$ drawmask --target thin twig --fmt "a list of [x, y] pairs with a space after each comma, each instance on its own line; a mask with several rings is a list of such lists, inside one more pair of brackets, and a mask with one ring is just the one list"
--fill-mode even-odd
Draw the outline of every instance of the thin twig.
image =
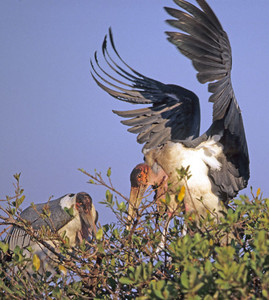
[[[102, 178], [100, 174], [97, 174], [97, 176], [94, 176], [90, 174], [84, 170], [82, 169], [77, 169], [89, 177], [96, 181], [100, 184], [104, 186], [120, 196], [120, 197], [124, 199], [129, 203], [129, 199], [121, 193], [118, 191], [112, 186], [107, 184], [106, 183]], [[99, 179], [97, 177], [98, 175]]]

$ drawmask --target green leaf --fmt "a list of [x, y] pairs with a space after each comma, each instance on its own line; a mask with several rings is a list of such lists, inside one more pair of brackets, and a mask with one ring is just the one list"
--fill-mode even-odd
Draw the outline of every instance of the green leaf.
[[97, 245], [98, 252], [102, 253], [103, 255], [105, 252], [104, 247], [100, 244]]
[[126, 277], [121, 277], [119, 280], [120, 283], [123, 284], [129, 285], [135, 283], [133, 281]]
[[79, 248], [83, 251], [87, 250], [86, 249], [86, 245], [85, 242], [86, 242], [84, 238], [80, 244], [79, 243]]
[[34, 251], [33, 250], [31, 246], [27, 246], [29, 247], [26, 247], [26, 250], [30, 252]]
[[184, 271], [181, 275], [180, 279], [181, 281], [182, 286], [187, 289], [189, 289], [189, 280], [186, 272]]
[[164, 280], [160, 280], [156, 282], [156, 285], [159, 290], [162, 290], [163, 289], [165, 285], [165, 281]]
[[142, 263], [142, 276], [144, 281], [146, 281], [148, 279], [147, 268], [145, 264], [146, 263]]
[[111, 167], [109, 167], [107, 171], [107, 177], [110, 177], [111, 175]]
[[159, 290], [155, 288], [154, 287], [153, 291], [156, 296], [160, 299], [165, 299], [160, 290]]
[[137, 266], [137, 267], [135, 271], [135, 280], [137, 283], [141, 274], [142, 269], [142, 265], [141, 265]]
[[262, 294], [267, 300], [269, 295], [267, 290], [263, 289], [262, 292]]
[[212, 264], [208, 259], [205, 264], [205, 270], [207, 274], [211, 274], [212, 268]]
[[133, 273], [134, 273], [135, 269], [133, 266], [129, 266], [128, 270]]
[[115, 238], [119, 239], [120, 236], [119, 235], [118, 229], [114, 229], [113, 232], [113, 236], [114, 234]]
[[192, 292], [196, 292], [200, 290], [204, 285], [204, 284], [205, 283], [201, 282], [199, 283], [196, 285], [194, 285], [196, 286], [191, 289]]
[[126, 211], [126, 206], [125, 202], [121, 202], [118, 206], [118, 209], [121, 211]]
[[72, 205], [70, 208], [64, 207], [64, 210], [72, 217], [74, 217], [74, 208]]
[[25, 195], [21, 196], [20, 198], [16, 199], [16, 207], [19, 207], [23, 202], [25, 198]]
[[14, 294], [12, 290], [10, 289], [5, 285], [3, 280], [0, 280], [0, 285], [1, 289], [2, 289], [7, 293], [11, 295], [13, 295]]
[[22, 250], [17, 244], [16, 247], [15, 247], [13, 252], [16, 254], [21, 254]]
[[169, 205], [170, 201], [171, 201], [171, 197], [170, 197], [169, 193], [166, 193], [165, 198], [165, 204], [168, 205]]
[[112, 202], [113, 199], [113, 196], [109, 190], [107, 190], [106, 193], [106, 199], [109, 204], [113, 204], [113, 200]]
[[152, 263], [150, 261], [147, 266], [148, 274], [150, 276], [151, 276], [153, 269]]
[[97, 240], [101, 240], [103, 237], [103, 229], [101, 228], [99, 228], [96, 234], [96, 238]]
[[19, 181], [21, 174], [22, 173], [17, 173], [14, 175], [13, 176], [17, 182]]
[[7, 253], [9, 246], [8, 248], [8, 243], [4, 243], [0, 241], [0, 247], [4, 253]]
[[12, 214], [10, 215], [15, 215], [16, 211], [16, 209], [14, 208], [12, 208], [8, 211]]

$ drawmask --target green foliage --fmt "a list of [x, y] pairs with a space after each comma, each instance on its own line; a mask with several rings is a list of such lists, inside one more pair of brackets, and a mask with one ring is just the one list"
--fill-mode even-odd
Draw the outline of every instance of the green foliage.
[[[259, 190], [252, 197], [242, 196], [230, 203], [230, 208], [218, 225], [209, 217], [200, 221], [198, 229], [188, 216], [181, 215], [173, 219], [164, 242], [163, 247], [159, 247], [162, 240], [162, 234], [167, 218], [167, 214], [160, 215], [156, 214], [156, 204], [150, 200], [144, 200], [139, 211], [139, 215], [130, 232], [126, 230], [127, 218], [127, 207], [126, 200], [111, 184], [111, 169], [106, 173], [109, 183], [105, 183], [100, 172], [90, 176], [92, 183], [106, 187], [103, 203], [105, 209], [110, 209], [115, 215], [117, 222], [105, 224], [98, 230], [95, 240], [83, 241], [76, 249], [70, 249], [66, 237], [59, 238], [59, 244], [54, 248], [58, 261], [55, 265], [56, 274], [52, 276], [49, 272], [41, 276], [37, 274], [39, 267], [39, 260], [26, 257], [25, 251], [16, 246], [12, 257], [5, 243], [0, 241], [0, 299], [141, 299], [269, 299], [269, 241], [268, 237], [269, 219], [269, 200], [262, 197]], [[7, 217], [1, 213], [2, 224], [12, 224], [12, 218], [19, 217], [19, 207], [23, 189], [17, 188], [15, 197], [7, 197], [7, 209], [0, 207]], [[24, 228], [35, 239], [39, 238], [29, 226], [13, 219], [15, 223]], [[26, 271], [26, 264], [33, 264], [33, 273], [30, 277]], [[15, 199], [15, 211], [10, 210], [12, 199]], [[224, 245], [223, 240], [228, 236], [231, 241], [228, 245]], [[183, 225], [188, 229], [188, 234], [182, 235]], [[187, 176], [180, 170], [179, 176]], [[18, 175], [15, 180], [19, 182]]]
[[[64, 210], [72, 217], [74, 217], [74, 209], [72, 205], [70, 208], [64, 207]], [[48, 214], [47, 212], [47, 216], [51, 216]]]

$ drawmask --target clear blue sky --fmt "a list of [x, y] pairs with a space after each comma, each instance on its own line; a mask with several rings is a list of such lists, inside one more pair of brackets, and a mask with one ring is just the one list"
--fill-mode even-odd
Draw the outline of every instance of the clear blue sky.
[[[136, 143], [136, 136], [128, 132], [126, 127], [120, 123], [120, 118], [112, 113], [112, 109], [127, 110], [135, 107], [116, 100], [105, 93], [92, 80], [89, 70], [89, 61], [95, 50], [100, 50], [104, 35], [108, 32], [108, 27], [112, 26], [116, 45], [120, 54], [129, 64], [142, 73], [165, 83], [179, 84], [194, 91], [200, 97], [202, 113], [202, 133], [211, 123], [212, 107], [208, 100], [207, 86], [198, 83], [195, 72], [189, 60], [177, 51], [174, 46], [167, 41], [164, 31], [172, 29], [164, 22], [168, 17], [162, 6], [176, 6], [172, 1], [150, 0], [67, 0], [9, 0], [0, 2], [0, 145], [0, 199], [13, 193], [13, 174], [21, 172], [21, 184], [25, 190], [26, 198], [24, 207], [33, 202], [43, 202], [53, 195], [57, 197], [70, 192], [86, 191], [92, 196], [100, 215], [101, 224], [113, 219], [109, 210], [97, 203], [105, 198], [105, 188], [86, 184], [88, 178], [77, 170], [80, 167], [92, 173], [95, 168], [105, 175], [108, 167], [112, 167], [112, 179], [115, 187], [128, 197], [130, 188], [129, 175], [133, 167], [143, 159], [141, 151], [142, 146]], [[251, 177], [248, 188], [241, 192], [250, 195], [250, 187], [262, 189], [264, 196], [268, 196], [269, 188], [268, 134], [269, 122], [269, 63], [268, 59], [269, 39], [269, 0], [210, 0], [209, 2], [229, 36], [233, 52], [233, 70], [232, 75], [233, 85], [237, 99], [242, 110], [251, 161]]]

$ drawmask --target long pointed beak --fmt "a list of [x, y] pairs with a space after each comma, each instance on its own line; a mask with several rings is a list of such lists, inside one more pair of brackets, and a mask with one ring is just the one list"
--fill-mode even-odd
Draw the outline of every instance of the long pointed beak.
[[95, 220], [95, 216], [91, 213], [83, 213], [85, 212], [81, 213], [81, 217], [83, 222], [82, 223], [82, 237], [86, 239], [89, 235], [91, 233], [95, 236], [97, 231], [96, 228]]
[[145, 185], [141, 185], [137, 187], [131, 187], [129, 202], [128, 211], [128, 224], [126, 227], [126, 228], [129, 232], [132, 224], [133, 224], [134, 218], [136, 214], [138, 208], [140, 204], [145, 192], [147, 188], [147, 186]]

